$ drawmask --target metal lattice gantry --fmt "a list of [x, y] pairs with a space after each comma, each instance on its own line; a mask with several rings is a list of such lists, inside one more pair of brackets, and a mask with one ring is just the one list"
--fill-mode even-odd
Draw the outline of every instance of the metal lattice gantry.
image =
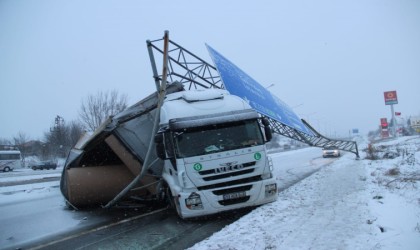
[[289, 138], [303, 142], [311, 146], [320, 147], [322, 148], [327, 147], [334, 146], [342, 150], [354, 153], [358, 159], [359, 156], [357, 144], [355, 141], [345, 140], [341, 140], [328, 138], [324, 136], [318, 132], [304, 120], [302, 118], [302, 122], [313, 132], [314, 136], [309, 135], [305, 133], [299, 131], [293, 128], [283, 124], [273, 119], [269, 119], [270, 125], [273, 132]]
[[[184, 48], [169, 39], [168, 62], [168, 83], [181, 82], [186, 89], [215, 88], [223, 89], [224, 87], [220, 77], [215, 67], [211, 65]], [[156, 73], [155, 69], [160, 67], [156, 65], [156, 61], [154, 58], [154, 50], [163, 55], [163, 51], [161, 48], [163, 39], [159, 39], [152, 41], [147, 41], [148, 50], [154, 74], [155, 81], [161, 81], [162, 76]]]
[[[191, 89], [214, 88], [225, 89], [220, 76], [216, 68], [173, 41], [169, 40], [167, 80], [168, 84], [179, 82], [183, 84], [186, 89]], [[357, 143], [353, 141], [334, 139], [328, 138], [322, 135], [318, 132], [304, 120], [301, 121], [313, 132], [313, 135], [306, 134], [273, 119], [268, 118], [273, 132], [292, 139], [297, 140], [312, 146], [318, 147], [335, 146], [339, 149], [353, 153], [359, 158]], [[163, 76], [158, 74], [156, 69], [161, 67], [162, 61], [158, 66], [153, 53], [156, 52], [163, 55], [163, 38], [151, 41], [148, 39], [147, 44], [155, 82], [158, 90], [159, 84]]]

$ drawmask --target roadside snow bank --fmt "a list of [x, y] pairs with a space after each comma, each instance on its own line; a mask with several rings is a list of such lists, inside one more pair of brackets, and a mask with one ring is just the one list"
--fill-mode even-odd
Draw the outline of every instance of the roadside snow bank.
[[[346, 154], [338, 160], [291, 187], [280, 193], [277, 201], [260, 207], [203, 241], [190, 248], [196, 250], [207, 249], [350, 249], [419, 249], [420, 243], [420, 194], [418, 190], [420, 179], [420, 137], [404, 137], [374, 146], [385, 151], [394, 151], [398, 154], [387, 154], [390, 158], [375, 160], [368, 160], [365, 153], [361, 151], [361, 160], [354, 160], [354, 155]], [[361, 143], [360, 149], [365, 149], [368, 145]]]
[[369, 198], [366, 194], [366, 172], [361, 161], [354, 161], [354, 155], [347, 154], [334, 164], [324, 168], [297, 184], [279, 194], [279, 199], [275, 202], [258, 208], [235, 223], [225, 228], [208, 239], [195, 245], [190, 249], [327, 249], [341, 248], [348, 249], [361, 248], [369, 243], [369, 238], [374, 232], [372, 227], [365, 222], [370, 217], [368, 208]]
[[60, 185], [59, 181], [49, 181], [51, 182], [46, 182], [30, 184], [9, 186], [5, 187], [0, 187], [0, 206], [10, 204], [21, 202], [25, 202], [29, 200], [36, 200], [57, 195], [57, 192], [59, 192], [59, 185]]
[[369, 205], [373, 215], [371, 223], [379, 229], [375, 231], [376, 249], [420, 249], [420, 193], [418, 189], [420, 181], [420, 137], [403, 137], [390, 142], [386, 142], [375, 145], [375, 152], [378, 159], [367, 163], [370, 172], [369, 177], [369, 189], [372, 198]]

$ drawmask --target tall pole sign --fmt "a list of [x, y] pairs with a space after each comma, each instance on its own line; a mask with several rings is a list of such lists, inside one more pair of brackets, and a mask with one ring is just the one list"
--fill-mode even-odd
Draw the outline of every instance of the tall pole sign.
[[385, 105], [389, 105], [398, 104], [398, 100], [396, 91], [386, 91], [388, 92], [384, 92]]
[[393, 134], [393, 136], [396, 136], [396, 124], [394, 108], [393, 104], [398, 104], [397, 92], [395, 91], [385, 91], [384, 94], [385, 105], [390, 105], [391, 107], [391, 117], [392, 125], [391, 130]]

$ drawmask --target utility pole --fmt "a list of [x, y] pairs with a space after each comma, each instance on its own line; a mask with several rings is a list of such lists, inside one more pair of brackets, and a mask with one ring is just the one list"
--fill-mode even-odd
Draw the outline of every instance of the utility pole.
[[394, 105], [393, 104], [389, 105], [391, 106], [391, 112], [392, 128], [391, 128], [393, 136], [396, 137], [398, 136], [396, 130], [396, 122], [394, 109]]

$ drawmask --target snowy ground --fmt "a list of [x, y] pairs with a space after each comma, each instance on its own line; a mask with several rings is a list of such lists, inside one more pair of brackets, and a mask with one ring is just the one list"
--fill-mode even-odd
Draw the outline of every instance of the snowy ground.
[[[280, 193], [278, 201], [260, 207], [249, 214], [203, 241], [190, 248], [194, 250], [209, 249], [414, 249], [420, 249], [420, 194], [418, 187], [420, 180], [420, 137], [403, 137], [387, 142], [375, 144], [372, 152], [380, 159], [368, 161], [366, 152], [361, 152], [361, 160], [356, 160], [353, 154], [345, 154], [338, 160], [288, 189]], [[359, 150], [367, 149], [367, 142], [359, 142]], [[395, 155], [400, 155], [393, 159], [382, 159], [387, 155]]]
[[[353, 154], [347, 153], [337, 160], [325, 161], [321, 158], [310, 163], [315, 170], [325, 163], [329, 164], [302, 181], [279, 193], [279, 198], [276, 202], [262, 206], [205, 240], [194, 245], [190, 250], [215, 249], [327, 249], [420, 249], [420, 194], [418, 187], [420, 180], [420, 137], [404, 137], [374, 145], [373, 154], [366, 154], [367, 142], [358, 142], [362, 160], [356, 160]], [[23, 199], [40, 199], [58, 191], [59, 181], [0, 188], [1, 197], [0, 206]], [[34, 176], [43, 177], [59, 176], [61, 172], [58, 168], [53, 174], [52, 170], [34, 172]], [[294, 182], [282, 178], [281, 165], [276, 161], [276, 175], [279, 183]], [[290, 151], [281, 153], [280, 161], [288, 161], [294, 152]], [[21, 179], [18, 173], [13, 173], [17, 175], [1, 179], [0, 181], [17, 181]], [[378, 160], [369, 160], [365, 157], [374, 155]], [[320, 156], [321, 152], [318, 148], [314, 155]], [[400, 155], [393, 159], [383, 159], [387, 154], [389, 158]], [[293, 161], [297, 166], [302, 162]], [[309, 151], [314, 149], [308, 148], [303, 150]]]
[[[25, 168], [17, 169], [11, 172], [5, 173], [1, 173], [0, 180], [0, 206], [12, 203], [26, 200], [30, 200], [41, 199], [48, 196], [55, 195], [53, 191], [58, 190], [59, 184], [59, 180], [49, 181], [47, 180], [52, 179], [56, 179], [61, 176], [62, 169], [62, 165], [59, 165], [57, 169], [53, 170], [41, 170], [35, 171], [31, 169]], [[10, 186], [6, 184], [13, 182], [27, 181], [30, 180], [43, 180], [46, 182], [35, 183], [31, 184], [17, 185], [12, 185]]]

